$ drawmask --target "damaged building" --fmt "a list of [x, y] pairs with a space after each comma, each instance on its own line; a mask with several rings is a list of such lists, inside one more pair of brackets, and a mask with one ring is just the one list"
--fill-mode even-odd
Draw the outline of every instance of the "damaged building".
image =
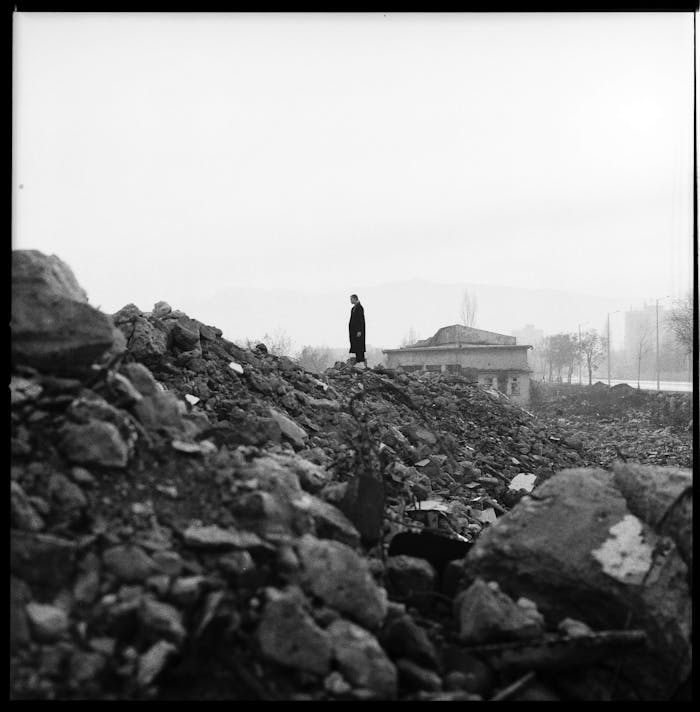
[[384, 350], [389, 368], [400, 367], [407, 371], [420, 370], [463, 373], [483, 385], [497, 389], [521, 404], [529, 402], [529, 379], [531, 370], [528, 365], [527, 352], [532, 346], [516, 344], [516, 337], [456, 324], [440, 328], [433, 336], [402, 348]]

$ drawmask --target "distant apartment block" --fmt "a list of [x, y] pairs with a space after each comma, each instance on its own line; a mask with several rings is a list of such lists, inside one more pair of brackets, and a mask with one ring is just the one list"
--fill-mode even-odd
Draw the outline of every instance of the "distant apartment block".
[[530, 369], [528, 365], [527, 351], [532, 345], [516, 343], [516, 337], [459, 325], [451, 325], [439, 329], [432, 337], [401, 348], [384, 350], [389, 368], [400, 367], [407, 371], [419, 370], [444, 372], [469, 373], [482, 385], [498, 389], [523, 405], [529, 403], [529, 385]]
[[511, 331], [511, 333], [516, 339], [516, 343], [530, 345], [535, 347], [542, 343], [544, 339], [544, 331], [540, 329], [536, 329], [533, 324], [527, 324], [523, 329]]
[[[653, 348], [656, 342], [656, 304], [647, 305], [640, 309], [629, 309], [624, 316], [624, 350], [629, 354], [635, 353], [642, 339], [646, 339], [649, 346]], [[659, 341], [662, 346], [673, 342], [673, 334], [666, 324], [668, 313], [659, 304]]]

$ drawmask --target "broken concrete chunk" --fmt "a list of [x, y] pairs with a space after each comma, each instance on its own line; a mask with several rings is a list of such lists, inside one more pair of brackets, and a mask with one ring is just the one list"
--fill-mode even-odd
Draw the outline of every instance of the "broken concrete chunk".
[[304, 596], [297, 588], [291, 587], [284, 591], [268, 588], [268, 597], [256, 636], [263, 656], [282, 665], [322, 676], [330, 673], [331, 657], [331, 645], [328, 634], [316, 625], [312, 618], [304, 609]]
[[165, 640], [160, 640], [148, 649], [139, 659], [137, 677], [138, 684], [142, 686], [149, 686], [166, 665], [170, 657], [177, 651], [177, 647], [171, 643]]
[[117, 427], [111, 423], [100, 421], [94, 421], [86, 424], [67, 423], [64, 427], [60, 444], [60, 449], [69, 461], [83, 465], [96, 465], [106, 467], [124, 468], [127, 464], [129, 454], [127, 445], [124, 441]]
[[172, 606], [147, 596], [142, 599], [138, 612], [141, 623], [148, 632], [180, 644], [186, 636], [186, 631], [182, 622], [182, 617], [180, 612]]
[[272, 418], [278, 423], [283, 435], [299, 447], [303, 447], [305, 442], [308, 438], [306, 431], [302, 428], [289, 417], [270, 407], [269, 411]]
[[333, 608], [353, 619], [370, 630], [376, 629], [384, 620], [387, 610], [387, 600], [386, 591], [378, 586], [371, 575], [367, 561], [349, 547], [339, 542], [318, 539], [308, 534], [298, 540], [297, 547], [302, 568], [300, 580], [303, 588], [317, 596]]
[[69, 625], [69, 620], [65, 611], [58, 606], [32, 602], [26, 605], [26, 612], [33, 632], [36, 638], [41, 641], [52, 641], [60, 638], [68, 631]]
[[505, 591], [532, 600], [549, 621], [572, 617], [596, 630], [625, 630], [632, 615], [635, 626], [645, 630], [650, 642], [648, 649], [629, 651], [619, 689], [630, 688], [645, 699], [665, 698], [688, 675], [690, 655], [690, 593], [687, 582], [687, 567], [670, 537], [663, 539], [631, 511], [612, 474], [599, 469], [570, 469], [559, 472], [534, 490], [534, 498], [526, 496], [494, 525], [481, 534], [465, 560], [465, 583], [477, 577], [497, 581]]
[[387, 574], [389, 589], [394, 595], [401, 599], [414, 597], [434, 590], [437, 580], [437, 572], [427, 560], [407, 555], [397, 555], [387, 558]]
[[106, 568], [120, 580], [127, 582], [135, 582], [144, 581], [151, 575], [157, 572], [157, 568], [154, 562], [141, 547], [130, 545], [119, 545], [106, 550], [103, 554], [102, 559]]
[[395, 699], [398, 690], [396, 669], [374, 636], [362, 628], [348, 621], [340, 619], [331, 623], [327, 630], [333, 650], [333, 655], [338, 663], [340, 671], [345, 679], [355, 686], [371, 690], [381, 699]]
[[538, 638], [543, 632], [543, 627], [525, 611], [495, 585], [490, 585], [479, 578], [456, 598], [454, 604], [459, 626], [459, 638], [471, 644], [478, 644]]
[[226, 548], [245, 549], [264, 545], [263, 540], [256, 534], [252, 532], [223, 529], [215, 525], [205, 526], [192, 525], [185, 530], [184, 535], [185, 543], [191, 547], [204, 548]]

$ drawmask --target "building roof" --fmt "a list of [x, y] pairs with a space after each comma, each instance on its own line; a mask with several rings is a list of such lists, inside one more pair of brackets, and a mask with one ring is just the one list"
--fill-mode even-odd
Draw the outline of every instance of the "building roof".
[[441, 327], [433, 336], [427, 339], [418, 341], [404, 348], [410, 350], [437, 347], [452, 347], [484, 345], [493, 346], [516, 346], [516, 337], [466, 326], [459, 324]]

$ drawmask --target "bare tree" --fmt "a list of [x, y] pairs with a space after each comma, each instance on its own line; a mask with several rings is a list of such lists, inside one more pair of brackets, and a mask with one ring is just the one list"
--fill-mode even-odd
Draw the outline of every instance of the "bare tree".
[[413, 345], [415, 342], [419, 340], [419, 337], [412, 325], [406, 335], [401, 339], [400, 348], [402, 348]]
[[592, 374], [598, 367], [606, 352], [607, 346], [607, 341], [606, 337], [602, 336], [595, 330], [590, 330], [583, 333], [580, 342], [580, 354], [585, 360], [588, 373], [589, 386], [592, 384]]
[[637, 389], [640, 389], [641, 362], [644, 356], [651, 348], [651, 336], [648, 324], [640, 333], [635, 351], [635, 356], [637, 361], [638, 381]]
[[694, 319], [692, 295], [689, 293], [685, 298], [677, 300], [675, 305], [666, 319], [676, 341], [686, 355], [691, 355], [693, 347]]
[[320, 373], [334, 364], [334, 355], [330, 348], [326, 346], [316, 347], [305, 345], [295, 359], [295, 360], [304, 370]]
[[262, 342], [266, 347], [269, 353], [279, 356], [283, 356], [290, 357], [292, 350], [292, 340], [285, 330], [277, 327], [271, 334], [267, 331], [261, 339], [254, 339], [246, 338], [246, 342], [247, 348], [251, 349], [257, 344]]
[[459, 311], [461, 322], [464, 326], [471, 327], [475, 325], [478, 306], [476, 295], [465, 288], [462, 298]]

